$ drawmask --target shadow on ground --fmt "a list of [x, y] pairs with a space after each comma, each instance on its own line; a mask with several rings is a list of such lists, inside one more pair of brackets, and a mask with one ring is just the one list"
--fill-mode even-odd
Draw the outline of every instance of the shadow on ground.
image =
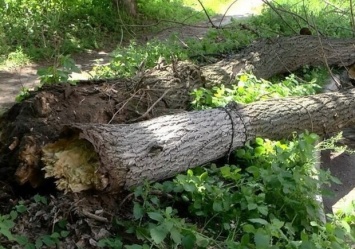
[[343, 208], [353, 200], [355, 200], [355, 154], [344, 153], [340, 154], [334, 154], [328, 151], [323, 151], [321, 157], [321, 167], [325, 170], [329, 169], [332, 175], [338, 178], [342, 183], [341, 185], [333, 183], [329, 188], [333, 193], [333, 195], [328, 197], [325, 196], [323, 199], [326, 213], [330, 213], [339, 209], [339, 208]]

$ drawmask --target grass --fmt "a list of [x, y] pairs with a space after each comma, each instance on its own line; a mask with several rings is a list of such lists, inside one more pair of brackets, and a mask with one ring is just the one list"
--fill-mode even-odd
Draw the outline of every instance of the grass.
[[[224, 12], [226, 8], [226, 5], [228, 5], [233, 1], [223, 0], [218, 1], [212, 0], [203, 0], [205, 1], [201, 1], [205, 9], [213, 12], [214, 13], [218, 13], [220, 14]], [[202, 11], [203, 9], [201, 5], [198, 1], [192, 0], [183, 0], [183, 4], [192, 8], [196, 11]]]
[[352, 37], [353, 35], [352, 31], [353, 27], [350, 9], [346, 2], [342, 1], [334, 1], [330, 4], [324, 1], [313, 0], [309, 1], [299, 1], [295, 0], [291, 1], [283, 0], [276, 0], [271, 3], [274, 8], [265, 8], [260, 16], [257, 16], [252, 19], [250, 25], [259, 32], [262, 37], [269, 37], [277, 35], [288, 36], [298, 34], [301, 27], [309, 27], [314, 34], [318, 33], [323, 36], [336, 37]]
[[31, 63], [31, 58], [23, 52], [23, 50], [20, 46], [19, 48], [14, 51], [15, 52], [11, 52], [6, 56], [4, 56], [0, 57], [0, 69], [5, 68], [11, 68], [25, 66]]
[[[117, 10], [111, 1], [91, 1], [77, 0], [60, 2], [53, 0], [43, 2], [36, 0], [25, 0], [23, 1], [4, 1], [0, 3], [0, 57], [3, 65], [26, 65], [30, 59], [36, 61], [45, 59], [51, 61], [55, 57], [84, 51], [86, 49], [97, 49], [118, 44], [122, 45], [122, 41], [128, 41], [133, 38], [142, 37], [141, 34], [150, 34], [172, 25], [177, 21], [191, 24], [205, 19], [205, 14], [199, 10], [193, 1], [172, 0], [167, 2], [163, 0], [138, 1], [140, 14], [137, 18], [129, 16], [125, 13]], [[214, 15], [225, 0], [217, 4], [212, 1], [202, 1], [210, 15]]]

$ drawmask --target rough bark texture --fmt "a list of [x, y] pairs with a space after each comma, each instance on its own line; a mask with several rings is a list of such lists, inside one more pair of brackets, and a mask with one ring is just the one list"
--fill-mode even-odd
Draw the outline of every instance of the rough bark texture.
[[197, 111], [162, 117], [139, 123], [123, 125], [83, 124], [70, 125], [70, 129], [80, 134], [80, 138], [87, 140], [93, 145], [101, 160], [101, 165], [97, 174], [107, 176], [110, 190], [115, 191], [142, 183], [145, 180], [161, 180], [171, 177], [192, 167], [211, 161], [228, 154], [231, 150], [241, 146], [247, 141], [258, 136], [274, 139], [278, 139], [290, 136], [292, 132], [308, 130], [322, 135], [354, 124], [355, 118], [355, 104], [353, 100], [355, 96], [355, 89], [351, 91], [331, 94], [321, 94], [310, 97], [278, 99], [259, 102], [244, 106], [233, 104], [223, 108], [201, 111]]
[[203, 75], [209, 82], [216, 83], [227, 82], [237, 74], [243, 71], [247, 71], [251, 72], [258, 77], [266, 79], [278, 74], [292, 72], [305, 65], [309, 65], [313, 66], [320, 65], [335, 65], [341, 67], [352, 65], [355, 61], [355, 54], [354, 49], [355, 39], [347, 39], [325, 38], [314, 36], [302, 36], [283, 37], [256, 42], [238, 54], [228, 59], [219, 62], [215, 64], [202, 67]]

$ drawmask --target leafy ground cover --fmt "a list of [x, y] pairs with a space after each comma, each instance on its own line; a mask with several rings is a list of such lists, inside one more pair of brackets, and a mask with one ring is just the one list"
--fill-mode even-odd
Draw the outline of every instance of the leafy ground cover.
[[[327, 220], [322, 219], [320, 203], [314, 197], [323, 194], [322, 186], [338, 180], [325, 171], [313, 168], [315, 161], [314, 152], [317, 135], [306, 132], [298, 135], [294, 134], [289, 140], [275, 141], [259, 138], [249, 142], [243, 147], [233, 152], [229, 161], [220, 161], [190, 170], [167, 181], [156, 183], [147, 183], [132, 190], [122, 204], [128, 208], [127, 217], [116, 216], [110, 225], [110, 232], [93, 242], [93, 247], [138, 249], [145, 248], [351, 248], [355, 234], [355, 203], [333, 215], [327, 214]], [[350, 11], [342, 2], [333, 1], [334, 6], [318, 1], [309, 1], [307, 6], [294, 4], [289, 1], [277, 1], [274, 7], [278, 9], [266, 8], [262, 15], [241, 23], [236, 22], [226, 30], [211, 30], [203, 40], [187, 40], [185, 46], [181, 46], [181, 41], [173, 37], [166, 43], [152, 41], [147, 44], [131, 43], [123, 49], [120, 45], [114, 53], [114, 58], [109, 64], [95, 68], [96, 77], [129, 77], [135, 74], [144, 61], [145, 68], [153, 67], [159, 59], [191, 59], [201, 64], [210, 62], [242, 48], [256, 38], [272, 36], [276, 33], [287, 35], [293, 34], [303, 26], [310, 26], [312, 30], [336, 36], [351, 36], [353, 26], [349, 27]], [[21, 2], [5, 1], [2, 16], [9, 19], [0, 29], [6, 29], [13, 36], [0, 38], [5, 45], [2, 54], [15, 50], [14, 57], [24, 54], [32, 58], [70, 53], [88, 47], [101, 46], [102, 34], [121, 34], [132, 20], [126, 21], [124, 14], [113, 10], [107, 1], [93, 1], [84, 8], [80, 0], [73, 1], [75, 8], [70, 11], [64, 3], [48, 1], [45, 6], [48, 10], [44, 11], [38, 1], [28, 0]], [[193, 98], [191, 105], [195, 110], [223, 106], [230, 101], [249, 103], [267, 98], [310, 95], [320, 91], [320, 84], [328, 73], [326, 69], [306, 67], [295, 75], [274, 79], [270, 82], [245, 74], [239, 76], [231, 87], [220, 86], [212, 89], [197, 89], [190, 94]], [[53, 221], [52, 227], [36, 238], [20, 235], [17, 223], [29, 213], [42, 208], [52, 214], [47, 208], [52, 198], [37, 195], [28, 200], [15, 203], [10, 212], [4, 212], [0, 217], [0, 249], [2, 244], [26, 248], [61, 247], [75, 232], [69, 216], [63, 216]], [[40, 71], [42, 84], [52, 84], [68, 80], [68, 74], [75, 68], [69, 56], [64, 56], [57, 66]], [[150, 4], [139, 2], [145, 18], [159, 15], [162, 11], [167, 17], [175, 14], [176, 20], [184, 20], [186, 13], [184, 7], [179, 12], [174, 11], [181, 6], [182, 1], [172, 1], [165, 11], [156, 9], [163, 6], [162, 1], [149, 1]], [[333, 140], [319, 145], [316, 149], [335, 147]], [[58, 42], [58, 31], [65, 27], [67, 35]], [[25, 29], [31, 33], [22, 43], [21, 33]], [[339, 16], [346, 16], [344, 23], [325, 21], [339, 19]], [[200, 20], [202, 13], [197, 11], [194, 21]], [[61, 21], [80, 20], [80, 24]], [[101, 16], [101, 10], [105, 10], [106, 16]], [[15, 14], [23, 17], [16, 21]], [[337, 12], [340, 7], [345, 12]], [[34, 22], [28, 22], [30, 16]], [[84, 38], [90, 36], [90, 42]], [[109, 40], [114, 44], [118, 40]]]
[[[60, 55], [67, 55], [87, 49], [110, 48], [115, 44], [121, 45], [132, 39], [140, 39], [149, 32], [153, 32], [178, 21], [186, 24], [195, 23], [202, 20], [204, 16], [194, 1], [184, 1], [178, 0], [170, 1], [168, 5], [162, 0], [138, 1], [138, 6], [141, 14], [136, 17], [129, 16], [113, 1], [100, 0], [48, 1], [44, 2], [35, 0], [13, 1], [4, 0], [0, 2], [0, 58], [2, 62], [11, 61], [17, 64], [24, 64], [31, 60], [50, 60]], [[226, 1], [221, 1], [217, 4], [210, 1], [205, 1], [204, 5], [211, 15]], [[165, 20], [165, 24], [160, 24], [161, 20]]]

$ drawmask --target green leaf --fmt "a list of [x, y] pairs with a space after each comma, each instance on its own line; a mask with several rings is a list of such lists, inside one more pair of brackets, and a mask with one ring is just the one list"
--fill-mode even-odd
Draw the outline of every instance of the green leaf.
[[220, 201], [221, 200], [215, 200], [217, 201], [213, 202], [213, 210], [216, 212], [221, 212], [223, 211], [222, 204]]
[[172, 221], [164, 221], [166, 222], [162, 223], [162, 226], [169, 232], [170, 232], [174, 225], [174, 222]]
[[142, 218], [144, 214], [144, 211], [142, 207], [139, 203], [135, 202], [134, 201], [133, 214], [134, 218], [137, 219], [137, 220]]
[[243, 158], [245, 156], [246, 152], [244, 149], [238, 149], [236, 152], [236, 156], [240, 158]]
[[47, 205], [47, 198], [38, 194], [37, 193], [34, 197], [35, 202], [37, 203], [41, 203]]
[[310, 224], [311, 226], [318, 227], [319, 226], [317, 222], [315, 221], [311, 221]]
[[17, 205], [16, 207], [16, 211], [20, 213], [23, 213], [27, 211], [27, 207], [24, 205]]
[[343, 245], [341, 245], [337, 242], [336, 241], [332, 241], [331, 244], [330, 248], [335, 249], [344, 249]]
[[148, 216], [153, 220], [160, 222], [161, 222], [165, 219], [164, 218], [160, 213], [156, 212], [148, 212]]
[[268, 207], [266, 206], [258, 206], [257, 209], [261, 214], [267, 216], [268, 214]]
[[259, 145], [263, 145], [264, 144], [264, 140], [262, 138], [258, 137], [256, 138], [255, 139], [255, 143]]
[[277, 229], [280, 229], [284, 226], [285, 222], [281, 221], [280, 220], [275, 218], [276, 219], [272, 219], [272, 226]]
[[249, 224], [247, 224], [243, 226], [243, 231], [246, 233], [254, 233], [255, 229], [253, 225]]
[[43, 247], [43, 243], [41, 239], [42, 238], [37, 238], [39, 239], [36, 239], [35, 243], [35, 247], [38, 248], [42, 248]]
[[264, 233], [260, 230], [258, 230], [258, 232], [254, 235], [254, 239], [256, 247], [257, 248], [268, 248], [268, 246], [270, 243], [270, 236]]
[[248, 204], [248, 210], [254, 210], [258, 207], [256, 203], [252, 203]]
[[250, 222], [260, 224], [265, 225], [269, 224], [268, 221], [267, 221], [264, 219], [259, 218], [255, 218], [253, 219], [249, 219]]
[[55, 244], [55, 243], [52, 237], [48, 235], [46, 235], [42, 237], [42, 242], [47, 246], [54, 246]]
[[248, 234], [244, 234], [241, 239], [240, 241], [242, 246], [243, 245], [248, 246], [250, 242], [250, 235]]
[[301, 234], [301, 240], [304, 241], [308, 241], [309, 239], [308, 234], [304, 231], [302, 231]]
[[179, 230], [175, 228], [172, 228], [170, 232], [170, 236], [171, 238], [175, 243], [176, 244], [178, 245], [181, 244], [182, 240], [182, 238], [181, 234]]
[[256, 177], [258, 177], [260, 174], [260, 168], [256, 166], [250, 166], [245, 170], [250, 173], [251, 173]]
[[331, 176], [330, 177], [331, 181], [334, 183], [341, 185], [342, 183], [337, 177]]
[[172, 207], [170, 206], [168, 207], [166, 207], [166, 211], [165, 212], [167, 216], [171, 215], [172, 213]]
[[21, 245], [25, 245], [29, 243], [29, 241], [27, 237], [22, 235], [18, 235], [17, 237], [16, 235], [16, 242]]
[[254, 151], [256, 156], [259, 156], [265, 153], [265, 148], [261, 146], [259, 146], [255, 148]]
[[10, 214], [12, 220], [14, 220], [18, 217], [18, 213], [15, 211], [11, 211]]
[[192, 234], [189, 234], [187, 235], [182, 238], [181, 245], [182, 245], [184, 249], [191, 249], [195, 248], [196, 237]]
[[205, 181], [206, 180], [208, 176], [208, 172], [206, 172], [202, 173], [199, 177], [200, 181]]
[[196, 186], [192, 183], [184, 183], [183, 186], [185, 190], [185, 191], [190, 192], [194, 192], [196, 190]]
[[151, 229], [150, 228], [150, 233], [151, 237], [156, 244], [160, 244], [166, 237], [168, 233], [168, 231], [162, 227], [158, 226]]
[[61, 231], [60, 234], [62, 238], [68, 237], [67, 236], [71, 233], [69, 231]]
[[204, 248], [208, 248], [207, 247], [209, 243], [209, 240], [203, 237], [198, 235], [197, 237], [196, 235], [196, 242], [197, 246]]

